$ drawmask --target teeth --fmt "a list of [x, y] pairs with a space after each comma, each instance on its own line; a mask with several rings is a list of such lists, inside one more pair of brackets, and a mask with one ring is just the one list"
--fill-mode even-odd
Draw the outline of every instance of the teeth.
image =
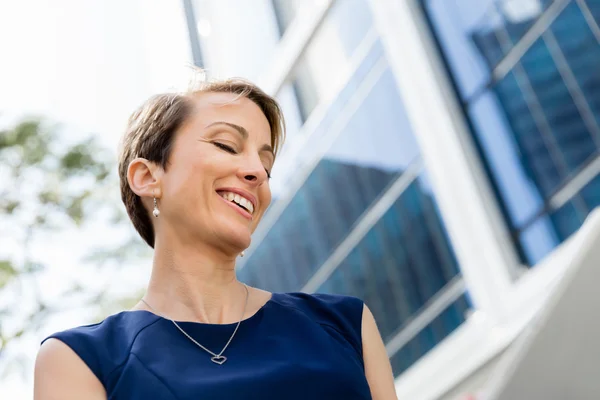
[[245, 198], [241, 197], [240, 201], [240, 205], [241, 205], [245, 208], [252, 214], [253, 212], [253, 206], [251, 202]]
[[248, 210], [250, 214], [253, 214], [254, 210], [254, 206], [253, 205], [250, 201], [243, 197], [237, 194], [235, 194], [231, 192], [223, 192], [225, 193], [220, 193], [221, 197], [229, 201], [235, 202], [236, 203]]

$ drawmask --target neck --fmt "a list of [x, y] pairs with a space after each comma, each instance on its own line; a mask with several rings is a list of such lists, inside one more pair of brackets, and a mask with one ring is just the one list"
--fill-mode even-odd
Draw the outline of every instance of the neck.
[[192, 246], [167, 244], [158, 240], [155, 244], [155, 251], [152, 272], [145, 299], [156, 311], [169, 318], [176, 320], [223, 324], [231, 323], [239, 321], [245, 303], [246, 291], [243, 285], [237, 280], [235, 272], [235, 256], [225, 255], [216, 249], [196, 243]]

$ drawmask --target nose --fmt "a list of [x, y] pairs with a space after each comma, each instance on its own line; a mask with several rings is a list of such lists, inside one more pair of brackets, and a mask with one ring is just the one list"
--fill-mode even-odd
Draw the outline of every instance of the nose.
[[239, 179], [253, 186], [258, 186], [264, 182], [268, 179], [267, 173], [258, 155], [253, 156], [246, 157], [243, 163], [238, 170], [238, 175]]

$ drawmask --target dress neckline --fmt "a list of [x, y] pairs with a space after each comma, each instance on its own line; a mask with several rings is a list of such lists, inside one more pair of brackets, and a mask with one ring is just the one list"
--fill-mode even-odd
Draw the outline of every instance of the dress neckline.
[[[217, 324], [200, 322], [192, 321], [182, 321], [176, 320], [175, 322], [181, 326], [185, 326], [226, 327], [230, 327], [234, 326], [238, 324], [238, 322], [223, 324]], [[264, 304], [252, 315], [246, 318], [241, 321], [240, 325], [243, 325], [255, 319], [263, 313], [266, 308], [270, 307], [278, 293], [273, 292], [270, 297], [268, 301]], [[172, 320], [161, 316], [151, 311], [147, 310], [134, 310], [130, 311], [123, 311], [126, 313], [144, 313], [149, 314], [155, 317], [160, 320], [171, 322]]]

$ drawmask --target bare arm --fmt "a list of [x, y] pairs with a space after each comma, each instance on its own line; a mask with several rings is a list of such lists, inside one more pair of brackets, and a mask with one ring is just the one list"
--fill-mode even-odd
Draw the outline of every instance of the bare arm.
[[62, 342], [56, 339], [48, 339], [41, 347], [38, 353], [35, 366], [34, 381], [34, 400], [66, 400], [75, 399], [106, 400], [107, 396], [104, 387], [94, 374], [72, 349]]
[[395, 390], [394, 379], [391, 367], [382, 338], [379, 332], [374, 318], [369, 308], [365, 305], [363, 310], [362, 323], [363, 356], [365, 368], [365, 372], [373, 400], [397, 400], [397, 396]]

